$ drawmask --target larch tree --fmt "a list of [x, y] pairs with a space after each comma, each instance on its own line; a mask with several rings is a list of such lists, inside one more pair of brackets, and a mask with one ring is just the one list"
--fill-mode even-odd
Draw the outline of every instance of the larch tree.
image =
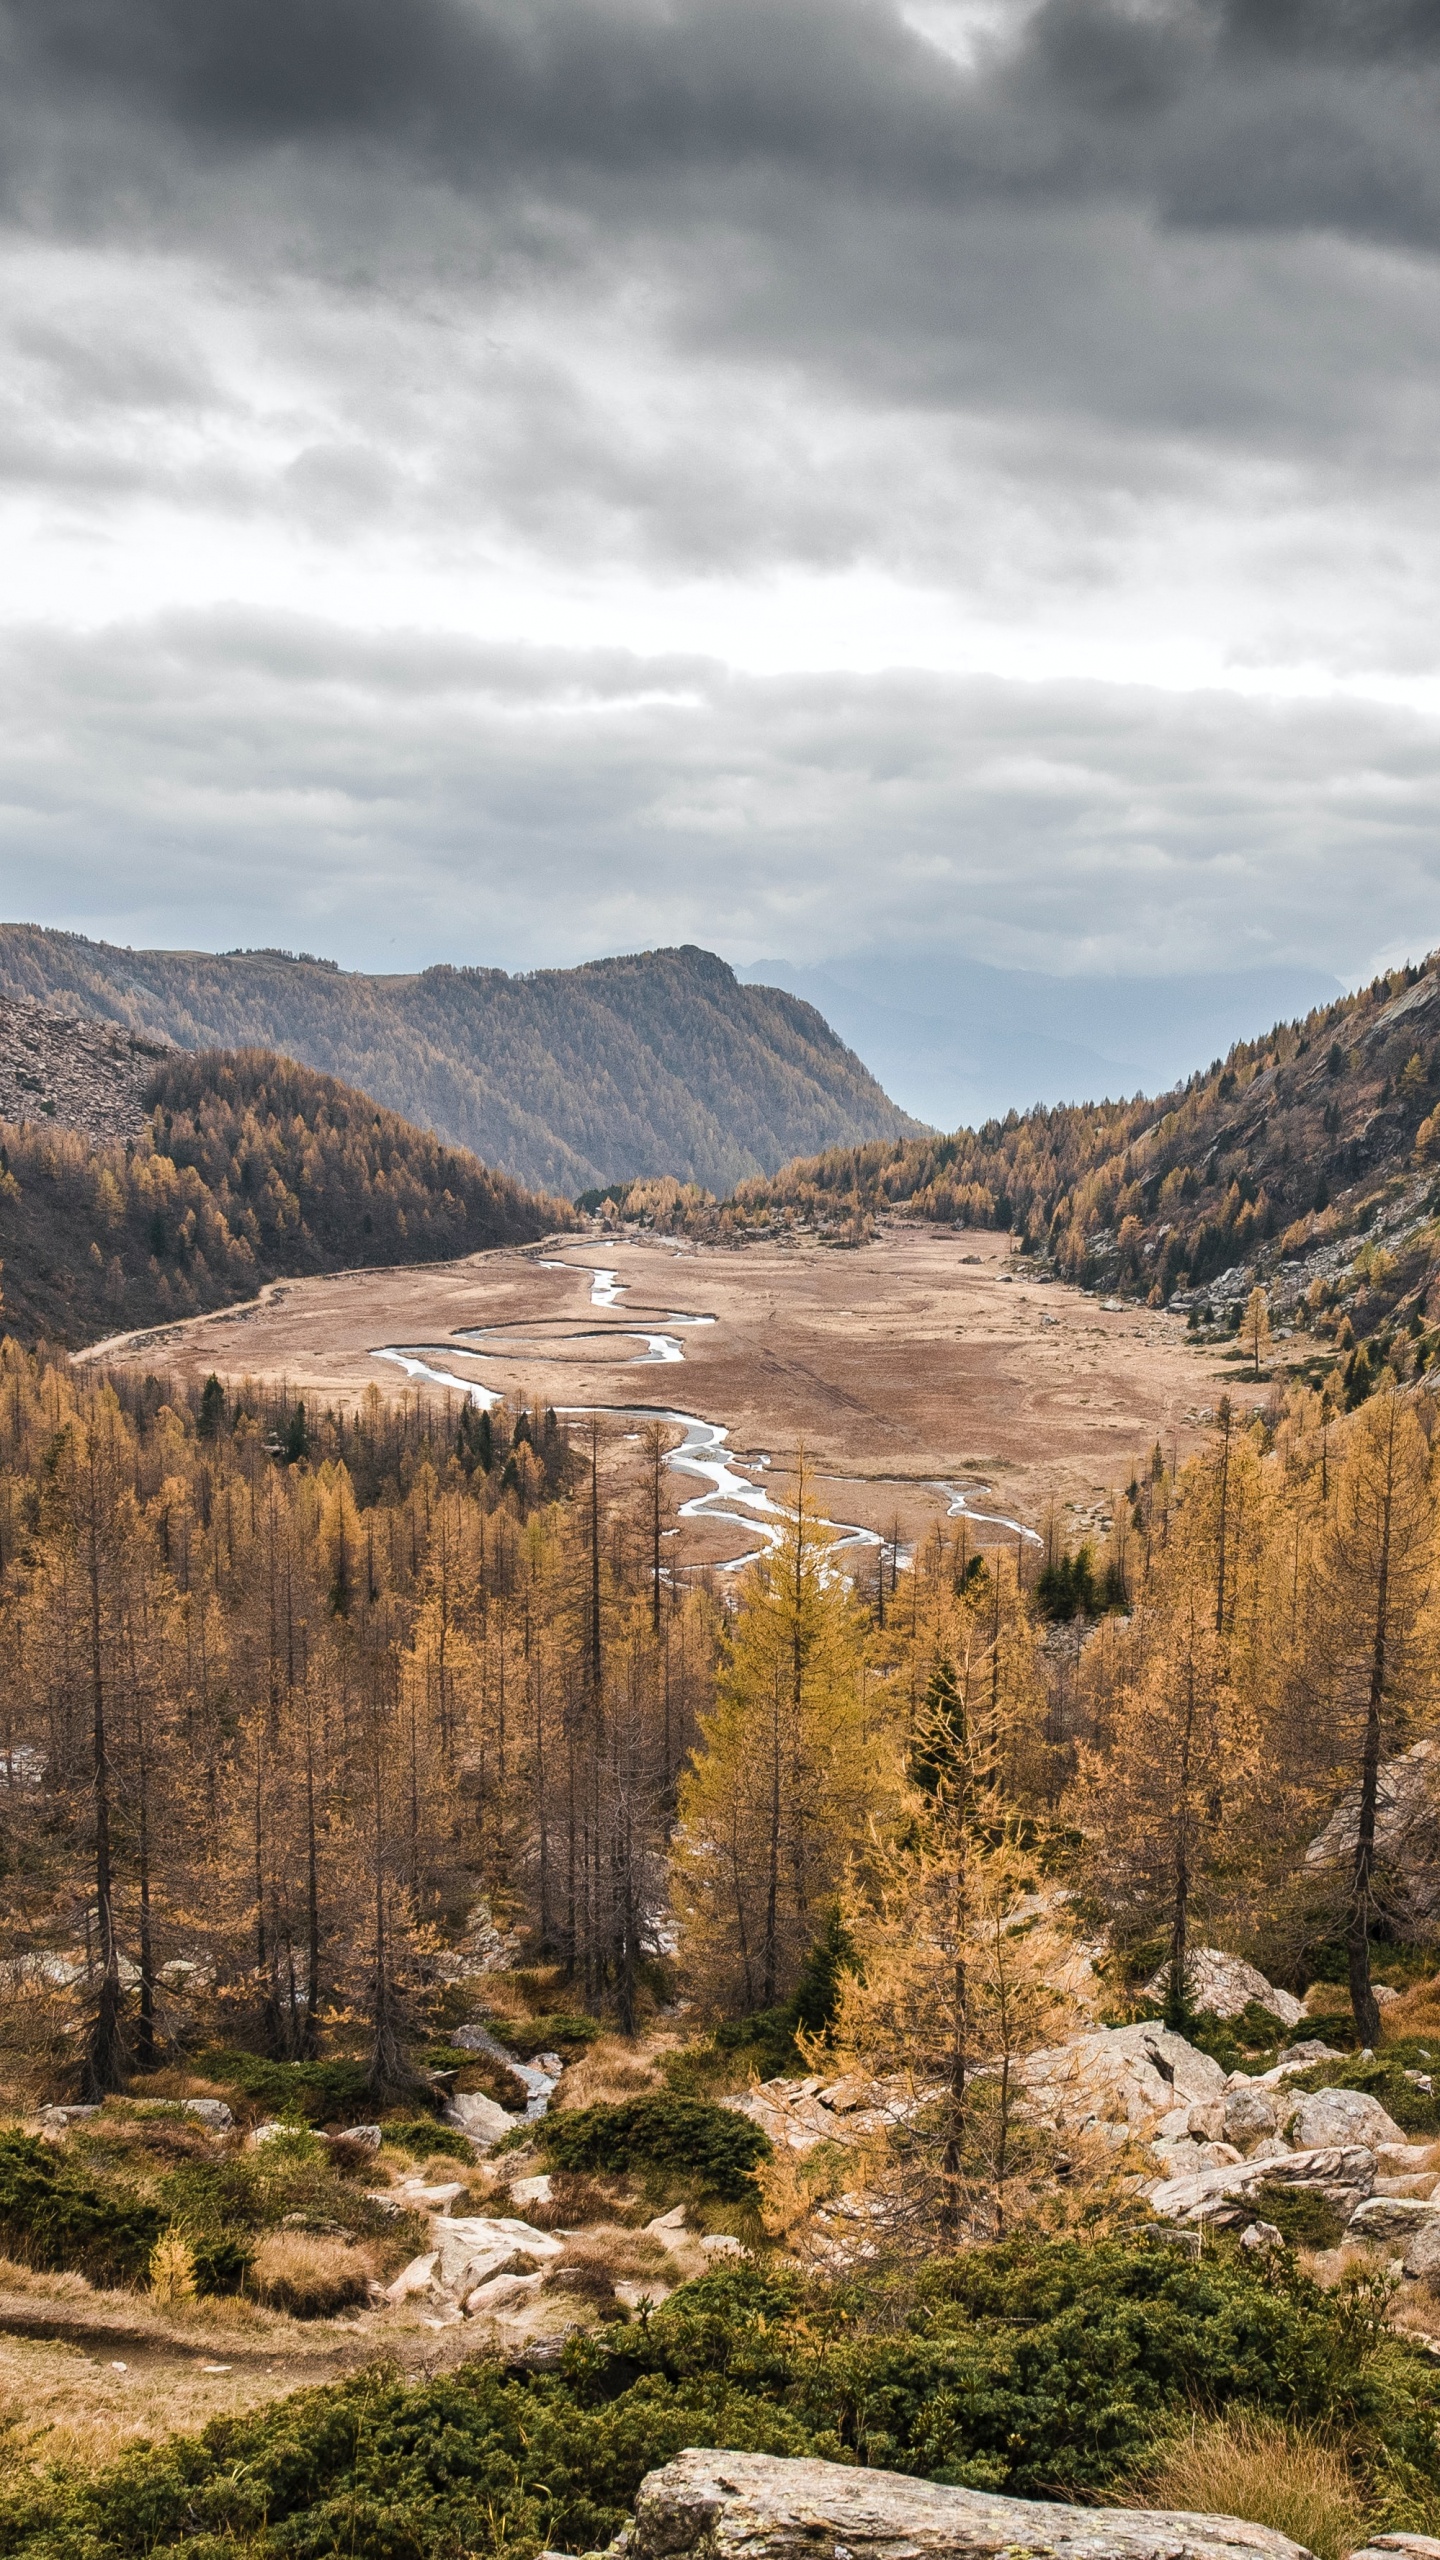
[[722, 1654], [714, 1710], [702, 1719], [697, 1749], [681, 1782], [671, 1884], [685, 1933], [686, 1963], [708, 2002], [751, 2010], [772, 2008], [792, 1989], [824, 1910], [835, 1899], [857, 1846], [883, 1837], [900, 1799], [901, 1771], [888, 1697], [867, 1666], [867, 1618], [845, 1577], [827, 1562], [830, 1540], [815, 1518], [802, 1466], [793, 1509], [776, 1550], [748, 1567]]

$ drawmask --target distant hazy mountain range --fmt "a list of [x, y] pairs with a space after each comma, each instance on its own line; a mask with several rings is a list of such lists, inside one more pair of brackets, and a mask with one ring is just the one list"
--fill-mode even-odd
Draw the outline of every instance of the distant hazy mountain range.
[[133, 951], [34, 926], [0, 925], [0, 992], [169, 1038], [185, 1050], [266, 1048], [333, 1075], [523, 1183], [568, 1196], [650, 1174], [671, 1174], [720, 1194], [803, 1153], [915, 1133], [921, 1124], [900, 1110], [810, 1003], [765, 985], [741, 984], [726, 963], [693, 945], [514, 978], [501, 970], [439, 966], [405, 977], [340, 972], [333, 963], [264, 950], [226, 953]]
[[1168, 1089], [1264, 1023], [1300, 1017], [1340, 995], [1339, 982], [1319, 971], [1280, 967], [1151, 979], [1067, 978], [1003, 969], [920, 950], [849, 954], [815, 968], [769, 958], [739, 972], [742, 979], [783, 987], [814, 1004], [902, 1104], [942, 1131], [971, 1126], [1039, 1102], [1092, 1101]]

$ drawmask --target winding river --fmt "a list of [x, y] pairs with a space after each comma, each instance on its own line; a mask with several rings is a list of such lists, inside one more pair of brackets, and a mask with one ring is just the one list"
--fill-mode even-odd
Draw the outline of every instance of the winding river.
[[[616, 1420], [668, 1422], [683, 1431], [680, 1443], [665, 1456], [672, 1474], [704, 1485], [679, 1506], [679, 1519], [725, 1521], [759, 1539], [760, 1544], [720, 1564], [719, 1571], [734, 1571], [781, 1541], [789, 1514], [767, 1491], [740, 1471], [725, 1426], [666, 1405], [556, 1406], [567, 1420], [601, 1415]], [[415, 1380], [458, 1391], [488, 1411], [503, 1402], [503, 1392], [440, 1362], [453, 1361], [457, 1351], [471, 1359], [516, 1358], [513, 1346], [527, 1329], [522, 1325], [463, 1328], [444, 1343], [411, 1343], [378, 1347], [371, 1356], [397, 1364]], [[684, 1364], [680, 1329], [712, 1325], [718, 1320], [711, 1314], [649, 1309], [635, 1312], [660, 1317], [658, 1326], [631, 1321], [558, 1330], [542, 1318], [548, 1342], [630, 1338], [646, 1346], [627, 1366]], [[617, 1310], [629, 1290], [615, 1269], [546, 1258], [537, 1267], [580, 1274], [591, 1279], [590, 1305], [598, 1310]], [[967, 1491], [939, 1481], [931, 1488], [945, 1497], [948, 1517], [963, 1517], [1039, 1544], [1034, 1531], [1018, 1522], [975, 1507]], [[823, 1525], [835, 1533], [833, 1553], [888, 1544], [878, 1533], [858, 1523], [826, 1520]], [[902, 1567], [912, 1560], [902, 1547], [896, 1560]]]

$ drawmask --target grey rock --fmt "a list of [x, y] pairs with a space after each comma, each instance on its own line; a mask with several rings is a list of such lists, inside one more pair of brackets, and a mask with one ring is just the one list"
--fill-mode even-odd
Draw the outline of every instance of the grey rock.
[[1265, 2179], [1323, 2193], [1347, 2219], [1373, 2186], [1373, 2153], [1361, 2146], [1333, 2146], [1306, 2152], [1290, 2152], [1280, 2159], [1246, 2160], [1237, 2167], [1216, 2168], [1159, 2183], [1149, 2191], [1151, 2209], [1160, 2219], [1225, 2226], [1253, 2218], [1253, 2199]]
[[[1398, 2553], [1411, 2555], [1411, 2560], [1440, 2560], [1440, 2539], [1420, 2534], [1407, 2532], [1379, 2533], [1371, 2537], [1364, 2550], [1390, 2554]], [[1352, 2555], [1352, 2560], [1365, 2560], [1365, 2553]]]
[[1275, 2103], [1268, 2091], [1251, 2088], [1234, 2088], [1227, 2091], [1223, 2104], [1223, 2138], [1245, 2151], [1253, 2143], [1276, 2132], [1277, 2122]]
[[1378, 2101], [1364, 2091], [1336, 2088], [1303, 2096], [1288, 2126], [1291, 2140], [1301, 2151], [1335, 2145], [1363, 2144], [1373, 2152], [1380, 2145], [1404, 2140], [1401, 2131]]
[[[1186, 1993], [1194, 2010], [1227, 2019], [1239, 2016], [1252, 2001], [1265, 2009], [1288, 2029], [1303, 2016], [1303, 2003], [1292, 1994], [1272, 1985], [1257, 1968], [1240, 1958], [1213, 1947], [1190, 1951], [1185, 1965]], [[1167, 1962], [1144, 1987], [1148, 1997], [1162, 1999], [1168, 1986], [1169, 1966]]]
[[1274, 2531], [1223, 2517], [1165, 2511], [1088, 2508], [1012, 2498], [844, 2465], [747, 2453], [690, 2450], [642, 2480], [633, 2521], [611, 2551], [639, 2560], [833, 2560], [950, 2560], [950, 2555], [1073, 2560], [1233, 2560], [1237, 2554], [1265, 2555], [1265, 2560], [1303, 2560], [1302, 2547]]
[[504, 2135], [514, 2130], [518, 2119], [482, 2092], [455, 2092], [445, 2108], [445, 2120], [462, 2130], [480, 2151], [487, 2150]]
[[373, 2153], [378, 2152], [384, 2136], [380, 2124], [362, 2124], [344, 2128], [338, 2136], [332, 2137]]
[[186, 2111], [193, 2115], [211, 2130], [222, 2131], [229, 2129], [234, 2121], [232, 2110], [225, 2102], [214, 2098], [189, 2098], [183, 2102]]
[[1405, 2275], [1412, 2277], [1431, 2277], [1440, 2272], [1440, 2219], [1432, 2219], [1416, 2228], [1408, 2237], [1402, 2260]]
[[1359, 2205], [1350, 2219], [1347, 2236], [1356, 2239], [1387, 2241], [1410, 2237], [1419, 2230], [1440, 2225], [1440, 2204], [1421, 2199], [1379, 2195], [1371, 2197]]

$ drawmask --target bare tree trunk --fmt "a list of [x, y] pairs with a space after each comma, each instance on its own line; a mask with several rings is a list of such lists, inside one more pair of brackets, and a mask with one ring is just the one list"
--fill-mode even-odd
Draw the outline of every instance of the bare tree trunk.
[[85, 1554], [88, 1586], [93, 1790], [95, 1813], [95, 1881], [101, 1976], [96, 2007], [82, 2067], [82, 2092], [86, 2102], [96, 2102], [123, 2084], [123, 2051], [120, 2021], [119, 1952], [114, 1920], [109, 1751], [103, 1640], [100, 1521], [100, 1466], [92, 1432], [85, 1460]]
[[1385, 1479], [1381, 1502], [1381, 1545], [1377, 1571], [1356, 1841], [1347, 1924], [1347, 1967], [1354, 2020], [1363, 2046], [1373, 2048], [1379, 2041], [1380, 2015], [1370, 1976], [1370, 1935], [1383, 1703], [1386, 1690], [1392, 1519], [1394, 1495], [1396, 1413], [1392, 1404], [1385, 1458]]

